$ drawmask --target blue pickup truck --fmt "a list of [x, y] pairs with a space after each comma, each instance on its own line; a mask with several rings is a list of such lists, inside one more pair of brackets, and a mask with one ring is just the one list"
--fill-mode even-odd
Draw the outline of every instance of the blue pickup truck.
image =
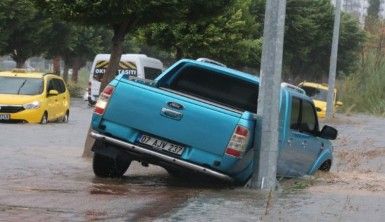
[[[105, 88], [96, 104], [92, 120], [92, 135], [96, 140], [92, 148], [94, 153], [93, 168], [95, 175], [99, 177], [122, 177], [132, 161], [140, 161], [144, 167], [151, 163], [164, 167], [169, 173], [180, 176], [189, 173], [208, 176], [237, 183], [245, 183], [251, 175], [255, 167], [254, 158], [254, 141], [259, 81], [258, 77], [218, 65], [205, 62], [184, 59], [174, 64], [153, 81], [131, 78], [126, 75], [119, 75]], [[320, 131], [314, 104], [302, 89], [283, 83], [281, 89], [279, 131], [279, 140], [280, 148], [277, 172], [279, 176], [290, 177], [313, 173], [318, 170], [329, 171], [333, 160], [331, 140], [336, 138], [338, 131], [327, 125]]]

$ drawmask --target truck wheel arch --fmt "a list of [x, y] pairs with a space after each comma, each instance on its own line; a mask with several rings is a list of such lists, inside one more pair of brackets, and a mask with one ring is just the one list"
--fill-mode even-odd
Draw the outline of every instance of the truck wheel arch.
[[324, 161], [319, 168], [320, 171], [329, 172], [331, 168], [332, 162], [329, 158], [328, 160]]

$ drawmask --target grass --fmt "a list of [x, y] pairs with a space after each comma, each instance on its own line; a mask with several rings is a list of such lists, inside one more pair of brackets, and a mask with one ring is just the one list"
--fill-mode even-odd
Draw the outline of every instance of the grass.
[[358, 112], [385, 116], [385, 58], [377, 56], [374, 54], [369, 54], [359, 69], [355, 72], [345, 78], [338, 86], [341, 98], [344, 103], [343, 111], [348, 112]]

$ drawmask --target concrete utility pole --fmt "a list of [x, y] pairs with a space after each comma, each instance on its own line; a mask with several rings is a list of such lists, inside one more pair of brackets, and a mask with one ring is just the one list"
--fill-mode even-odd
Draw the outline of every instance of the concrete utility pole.
[[271, 190], [276, 188], [276, 178], [278, 151], [278, 132], [279, 110], [279, 103], [281, 76], [285, 18], [286, 10], [286, 0], [267, 0], [266, 5], [264, 28], [264, 38], [261, 63], [260, 78], [261, 83], [259, 88], [258, 109], [257, 113], [258, 117], [257, 122], [254, 148], [256, 146], [255, 159], [256, 169], [248, 185], [253, 188], [259, 188], [265, 190]]
[[329, 73], [328, 86], [327, 103], [326, 118], [330, 120], [333, 116], [334, 108], [334, 92], [336, 75], [337, 61], [338, 50], [339, 34], [340, 24], [341, 4], [341, 0], [336, 0], [335, 11], [335, 16], [333, 34], [332, 47], [331, 51], [330, 64]]

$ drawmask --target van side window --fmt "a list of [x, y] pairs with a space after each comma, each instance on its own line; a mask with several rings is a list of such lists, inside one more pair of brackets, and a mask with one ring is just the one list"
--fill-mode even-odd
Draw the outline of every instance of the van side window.
[[291, 115], [290, 128], [294, 130], [299, 130], [300, 122], [300, 99], [295, 97], [292, 97], [291, 111]]
[[144, 67], [144, 75], [146, 79], [154, 80], [160, 73], [161, 75], [162, 70], [154, 68], [148, 67]]
[[308, 101], [304, 100], [302, 102], [302, 114], [300, 131], [308, 132], [312, 132], [311, 133], [316, 131], [317, 124], [317, 120], [314, 108], [312, 104]]

